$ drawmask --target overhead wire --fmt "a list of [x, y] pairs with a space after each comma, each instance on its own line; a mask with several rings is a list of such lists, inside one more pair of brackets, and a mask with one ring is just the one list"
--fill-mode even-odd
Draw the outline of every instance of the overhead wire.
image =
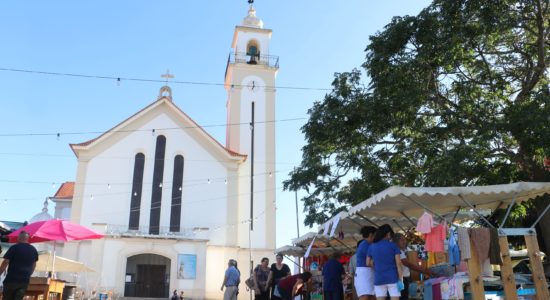
[[[163, 128], [135, 129], [116, 130], [98, 131], [84, 131], [62, 132], [41, 132], [13, 133], [0, 133], [0, 137], [20, 137], [43, 136], [54, 136], [58, 138], [65, 135], [78, 135], [101, 134], [108, 132], [113, 133], [121, 133], [144, 132], [151, 132], [155, 134], [161, 134], [157, 131], [181, 130], [182, 129], [196, 129], [212, 127], [239, 126], [250, 126], [250, 122], [241, 122], [239, 123], [213, 124], [201, 126], [198, 125], [194, 126], [167, 127]], [[287, 119], [270, 120], [264, 121], [258, 121], [254, 123], [263, 124], [285, 122], [304, 120], [308, 118], [289, 118]]]
[[[92, 79], [114, 80], [118, 84], [123, 81], [145, 82], [166, 84], [166, 80], [129, 77], [118, 76], [96, 75], [73, 73], [56, 72], [14, 68], [0, 67], [0, 71], [9, 72], [25, 73], [32, 74], [70, 77]], [[302, 90], [329, 91], [333, 89], [325, 88], [310, 87], [290, 86], [260, 86], [255, 86], [256, 88], [275, 89]], [[172, 84], [195, 85], [212, 86], [228, 86], [227, 84], [223, 83], [192, 81], [188, 81], [170, 80], [169, 83]], [[248, 87], [245, 85], [233, 84], [228, 87]]]

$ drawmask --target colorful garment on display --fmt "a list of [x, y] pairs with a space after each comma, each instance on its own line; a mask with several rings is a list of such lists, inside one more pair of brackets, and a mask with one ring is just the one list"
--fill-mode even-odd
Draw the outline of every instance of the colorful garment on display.
[[449, 281], [443, 281], [440, 286], [441, 298], [444, 299], [449, 299], [451, 298], [450, 294], [450, 290]]
[[436, 265], [436, 257], [434, 252], [428, 252], [427, 266], [429, 267], [435, 265]]
[[441, 282], [437, 282], [432, 285], [432, 296], [433, 300], [442, 300], [441, 287]]
[[491, 228], [490, 231], [490, 246], [489, 255], [490, 263], [496, 265], [501, 265], [503, 264], [501, 256], [501, 252], [498, 233], [498, 229], [496, 228]]
[[430, 233], [425, 234], [425, 247], [427, 251], [436, 252], [444, 252], [444, 242], [446, 235], [447, 228], [445, 222], [432, 228]]
[[434, 278], [436, 279], [431, 279], [424, 281], [424, 300], [429, 300], [442, 299], [441, 296], [441, 284], [442, 282], [448, 280], [445, 278]]
[[473, 248], [476, 253], [480, 264], [482, 264], [485, 260], [489, 258], [490, 237], [490, 233], [488, 228], [474, 228], [470, 230], [471, 241], [473, 245]]
[[430, 280], [428, 280], [424, 282], [424, 286], [423, 299], [426, 300], [433, 300], [433, 296], [432, 283]]
[[449, 239], [448, 243], [448, 247], [449, 263], [454, 266], [459, 265], [460, 263], [460, 253], [459, 246], [458, 246], [456, 234], [457, 234], [455, 230], [451, 230]]
[[420, 218], [418, 220], [416, 228], [416, 231], [420, 233], [426, 234], [431, 232], [432, 231], [433, 223], [433, 219], [432, 215], [426, 212], [424, 212]]
[[453, 277], [441, 282], [440, 290], [441, 294], [441, 298], [445, 300], [454, 299], [464, 299], [463, 286], [463, 281], [461, 277]]
[[460, 251], [460, 255], [462, 260], [470, 259], [471, 257], [470, 241], [469, 232], [467, 228], [462, 227], [458, 227], [457, 230], [457, 240]]

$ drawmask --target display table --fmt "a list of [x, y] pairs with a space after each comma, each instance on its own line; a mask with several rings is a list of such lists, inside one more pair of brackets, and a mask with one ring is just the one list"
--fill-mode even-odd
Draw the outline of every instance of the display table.
[[65, 282], [61, 280], [43, 277], [31, 277], [25, 296], [33, 297], [31, 298], [38, 300], [41, 294], [43, 300], [49, 300], [51, 295], [53, 299], [62, 300], [63, 290], [65, 286]]

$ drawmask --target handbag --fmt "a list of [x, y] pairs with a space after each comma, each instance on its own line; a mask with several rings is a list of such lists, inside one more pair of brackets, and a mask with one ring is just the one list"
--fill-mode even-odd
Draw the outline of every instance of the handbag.
[[254, 279], [254, 274], [252, 274], [249, 278], [245, 280], [245, 284], [249, 290], [253, 290], [255, 288]]

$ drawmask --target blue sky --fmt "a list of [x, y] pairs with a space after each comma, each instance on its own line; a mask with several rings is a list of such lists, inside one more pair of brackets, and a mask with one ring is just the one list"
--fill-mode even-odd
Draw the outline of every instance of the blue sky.
[[[0, 68], [7, 68], [106, 76], [157, 79], [168, 69], [181, 81], [222, 83], [234, 28], [246, 14], [248, 6], [245, 0], [205, 1], [146, 1], [136, 0], [114, 1], [99, 0], [95, 1], [1, 1], [0, 6]], [[94, 138], [97, 134], [61, 135], [59, 139], [54, 136], [10, 137], [1, 135], [17, 133], [99, 132], [105, 131], [155, 100], [161, 84], [123, 81], [119, 87], [115, 80], [76, 78], [0, 71], [0, 220], [25, 221], [40, 211], [45, 197], [52, 196], [61, 182], [75, 180], [76, 160], [68, 145]], [[378, 1], [356, 0], [337, 1], [289, 0], [256, 0], [257, 15], [263, 19], [265, 27], [273, 30], [270, 54], [280, 56], [280, 69], [276, 85], [322, 88], [329, 88], [335, 72], [345, 72], [362, 65], [369, 36], [380, 30], [396, 15], [416, 14], [430, 2], [425, 0], [392, 0]], [[315, 101], [321, 100], [327, 91], [277, 89], [276, 119], [301, 118], [305, 119], [277, 123], [277, 155], [278, 187], [292, 168], [300, 162], [304, 138], [300, 131], [307, 118], [307, 111]], [[205, 126], [224, 124], [226, 93], [222, 86], [172, 84], [174, 102], [200, 124]], [[287, 245], [296, 234], [294, 194], [278, 189], [277, 246]], [[225, 141], [225, 128], [208, 126], [208, 131], [221, 142]], [[301, 233], [307, 232], [302, 224]]]

